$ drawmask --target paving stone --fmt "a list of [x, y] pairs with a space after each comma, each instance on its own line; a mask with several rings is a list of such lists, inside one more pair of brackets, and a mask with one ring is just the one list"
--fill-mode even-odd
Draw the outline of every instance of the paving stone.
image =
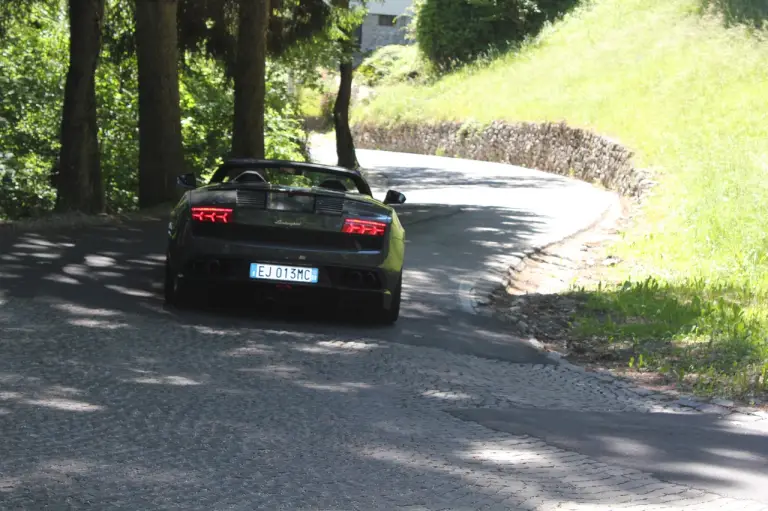
[[555, 365], [514, 364], [437, 350], [342, 335], [272, 331], [224, 321], [211, 325], [121, 314], [121, 329], [85, 326], [68, 314], [32, 301], [13, 299], [0, 309], [0, 410], [3, 427], [0, 445], [0, 509], [88, 508], [118, 510], [377, 509], [580, 509], [705, 509], [709, 502], [720, 511], [745, 503], [705, 492], [690, 494], [685, 486], [663, 482], [643, 473], [600, 462], [529, 437], [509, 435], [453, 418], [444, 410], [459, 407], [539, 407], [585, 411], [644, 410], [658, 402], [604, 383], [588, 374]]

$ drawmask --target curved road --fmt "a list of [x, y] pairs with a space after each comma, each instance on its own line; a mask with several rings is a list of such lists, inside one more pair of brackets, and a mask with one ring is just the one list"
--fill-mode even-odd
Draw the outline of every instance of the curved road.
[[[257, 509], [423, 510], [534, 509], [768, 509], [762, 490], [766, 457], [755, 449], [767, 439], [762, 434], [700, 414], [649, 414], [657, 402], [627, 388], [551, 362], [527, 344], [505, 334], [504, 325], [472, 313], [472, 292], [487, 289], [513, 256], [528, 247], [555, 240], [593, 222], [610, 205], [611, 195], [573, 180], [509, 166], [432, 157], [361, 151], [361, 164], [370, 169], [375, 182], [402, 190], [409, 198], [401, 213], [408, 230], [406, 290], [401, 321], [393, 328], [376, 329], [332, 319], [235, 311], [166, 311], [159, 295], [164, 243], [164, 220], [0, 239], [0, 509], [250, 510]], [[674, 431], [701, 432], [704, 443], [675, 449]], [[315, 157], [328, 161], [328, 150], [320, 148]]]

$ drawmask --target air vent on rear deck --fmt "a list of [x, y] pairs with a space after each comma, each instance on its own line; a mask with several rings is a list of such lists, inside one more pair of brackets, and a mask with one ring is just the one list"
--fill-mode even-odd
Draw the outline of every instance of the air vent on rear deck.
[[266, 192], [260, 191], [237, 190], [237, 205], [241, 207], [258, 208], [263, 210], [266, 206]]
[[317, 214], [342, 215], [344, 204], [344, 199], [340, 197], [318, 196], [316, 199], [315, 210]]

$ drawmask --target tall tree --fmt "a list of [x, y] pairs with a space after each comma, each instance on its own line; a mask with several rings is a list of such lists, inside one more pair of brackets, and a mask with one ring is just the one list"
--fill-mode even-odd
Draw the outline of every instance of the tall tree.
[[[224, 62], [228, 75], [233, 78], [236, 61], [238, 25], [241, 0], [180, 0], [179, 26], [181, 47], [186, 51], [197, 51], [203, 48], [210, 55]], [[267, 41], [268, 57], [280, 57], [290, 50], [295, 50], [298, 45], [305, 44], [323, 32], [331, 20], [332, 10], [323, 0], [270, 0]], [[306, 49], [304, 45], [300, 51]]]
[[240, 0], [236, 62], [234, 73], [234, 118], [232, 148], [232, 156], [239, 157], [265, 158], [264, 123], [266, 80], [267, 33], [269, 25], [270, 11], [270, 0]]
[[[182, 47], [189, 51], [197, 51], [201, 48], [224, 63], [228, 75], [234, 79], [235, 95], [235, 107], [233, 128], [232, 155], [238, 157], [263, 157], [265, 153], [264, 131], [266, 57], [281, 58], [292, 52], [299, 53], [327, 28], [332, 16], [331, 8], [322, 0], [180, 0], [180, 30]], [[290, 60], [304, 64], [308, 57]]]
[[61, 125], [61, 145], [58, 168], [53, 180], [58, 192], [56, 206], [57, 211], [103, 212], [105, 206], [104, 191], [100, 165], [95, 88], [95, 76], [101, 45], [101, 38], [104, 16], [105, 0], [69, 0], [70, 39], [69, 60]]
[[[359, 168], [356, 152], [349, 121], [349, 112], [352, 92], [353, 72], [353, 65], [352, 61], [354, 49], [354, 42], [353, 33], [348, 27], [343, 30], [343, 37], [341, 41], [341, 55], [339, 68], [340, 74], [339, 87], [333, 110], [333, 114], [338, 162], [339, 166], [351, 169]], [[336, 0], [338, 8], [349, 10], [350, 6], [349, 0]]]
[[138, 64], [139, 102], [139, 207], [150, 207], [176, 199], [175, 176], [184, 171], [184, 159], [182, 142], [178, 63], [177, 0], [136, 0], [136, 40]]

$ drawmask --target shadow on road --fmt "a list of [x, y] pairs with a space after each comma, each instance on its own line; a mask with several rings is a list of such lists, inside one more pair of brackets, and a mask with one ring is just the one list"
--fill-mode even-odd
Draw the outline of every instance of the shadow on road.
[[[162, 288], [166, 226], [162, 220], [93, 227], [54, 233], [26, 233], [0, 240], [0, 296], [48, 302], [48, 307], [77, 307], [83, 312], [71, 321], [87, 321], [89, 313], [96, 318], [104, 308], [120, 314], [137, 314], [157, 316], [185, 323], [192, 321], [215, 325], [237, 321], [260, 327], [277, 327], [318, 333], [331, 331], [351, 335], [371, 332], [385, 340], [443, 347], [463, 352], [524, 362], [547, 361], [533, 349], [503, 334], [503, 325], [483, 329], [487, 335], [478, 332], [477, 319], [458, 310], [457, 290], [464, 275], [506, 256], [513, 247], [524, 246], [542, 221], [525, 212], [498, 208], [464, 208], [456, 206], [416, 205], [404, 209], [400, 214], [408, 231], [404, 301], [401, 320], [395, 328], [368, 328], [357, 315], [321, 307], [290, 306], [290, 302], [269, 308], [227, 300], [222, 307], [180, 312], [166, 309], [162, 303]], [[433, 334], [442, 332], [437, 340]]]

